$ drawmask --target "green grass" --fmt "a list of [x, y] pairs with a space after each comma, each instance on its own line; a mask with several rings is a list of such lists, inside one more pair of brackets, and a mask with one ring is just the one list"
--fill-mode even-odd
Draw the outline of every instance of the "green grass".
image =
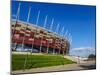
[[68, 59], [63, 58], [63, 56], [61, 55], [28, 55], [28, 58], [27, 55], [16, 54], [12, 54], [12, 70], [20, 70], [24, 69], [24, 65], [25, 59], [27, 56], [27, 60], [26, 64], [25, 69], [35, 68], [42, 67], [53, 66], [60, 65], [69, 64], [76, 63]]

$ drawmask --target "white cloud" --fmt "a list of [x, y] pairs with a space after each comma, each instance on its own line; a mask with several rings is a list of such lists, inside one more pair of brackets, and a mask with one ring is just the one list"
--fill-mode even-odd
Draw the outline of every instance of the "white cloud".
[[74, 48], [71, 50], [78, 50], [76, 51], [83, 50], [87, 50], [94, 51], [95, 49], [96, 48], [88, 47], [80, 47], [78, 48]]

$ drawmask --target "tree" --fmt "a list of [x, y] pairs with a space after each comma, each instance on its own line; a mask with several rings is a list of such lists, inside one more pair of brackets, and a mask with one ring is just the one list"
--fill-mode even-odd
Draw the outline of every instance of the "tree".
[[92, 60], [96, 59], [96, 55], [92, 54], [91, 53], [88, 57], [88, 60]]

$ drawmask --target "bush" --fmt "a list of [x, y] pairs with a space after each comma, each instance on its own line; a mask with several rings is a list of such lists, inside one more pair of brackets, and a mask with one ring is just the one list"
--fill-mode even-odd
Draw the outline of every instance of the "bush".
[[88, 56], [88, 60], [91, 60], [96, 59], [96, 55], [92, 54], [91, 54]]

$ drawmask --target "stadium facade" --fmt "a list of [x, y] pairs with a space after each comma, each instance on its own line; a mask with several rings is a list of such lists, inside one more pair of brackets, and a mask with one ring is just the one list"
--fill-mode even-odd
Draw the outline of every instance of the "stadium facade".
[[43, 28], [32, 24], [28, 24], [24, 22], [21, 21], [17, 22], [19, 21], [15, 22], [13, 21], [11, 26], [12, 32], [15, 32], [13, 33], [12, 34], [12, 46], [13, 50], [17, 50], [18, 52], [18, 49], [22, 49], [19, 51], [26, 51], [28, 50], [34, 52], [50, 53], [59, 54], [64, 54], [69, 53], [70, 45], [71, 44], [67, 41], [69, 40], [67, 40], [62, 37], [61, 37], [55, 33], [49, 31]]

